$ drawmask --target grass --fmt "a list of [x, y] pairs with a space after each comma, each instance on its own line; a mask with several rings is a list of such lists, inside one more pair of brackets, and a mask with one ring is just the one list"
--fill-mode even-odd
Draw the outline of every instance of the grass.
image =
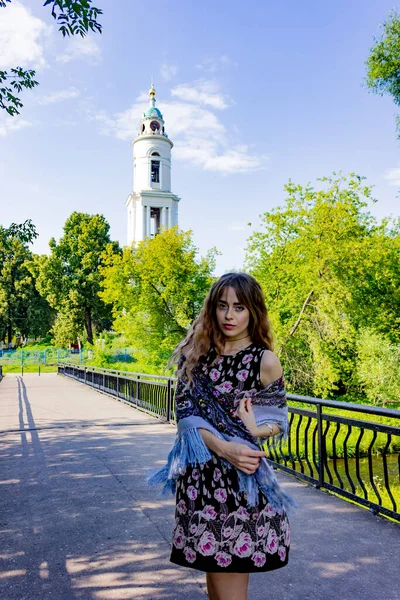
[[[11, 374], [12, 373], [16, 373], [21, 374], [21, 364], [3, 364], [3, 375]], [[48, 365], [40, 364], [40, 373], [44, 373], [57, 372], [58, 368], [56, 364], [52, 364]], [[24, 373], [34, 373], [38, 374], [38, 370], [39, 364], [24, 364]]]
[[54, 345], [44, 342], [46, 343], [40, 342], [35, 342], [33, 343], [28, 344], [25, 346], [21, 346], [16, 349], [16, 352], [27, 351], [34, 351], [41, 350], [39, 351], [48, 350], [57, 350], [57, 349]]

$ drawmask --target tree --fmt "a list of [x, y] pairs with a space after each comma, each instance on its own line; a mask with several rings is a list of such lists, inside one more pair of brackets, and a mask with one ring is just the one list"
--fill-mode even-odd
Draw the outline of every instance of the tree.
[[372, 199], [370, 187], [366, 186], [362, 177], [336, 175], [321, 180], [323, 187], [317, 191], [309, 185], [305, 187], [290, 182], [285, 188], [288, 195], [285, 205], [263, 214], [261, 229], [253, 234], [248, 243], [246, 259], [250, 272], [257, 277], [264, 289], [278, 347], [291, 388], [297, 392], [315, 395], [334, 395], [348, 392], [360, 384], [356, 377], [357, 341], [363, 327], [368, 327], [395, 341], [400, 335], [400, 273], [399, 269], [400, 249], [399, 225], [389, 226], [387, 220], [379, 225], [366, 209]]
[[[62, 37], [80, 34], [82, 38], [90, 31], [102, 33], [102, 27], [97, 21], [98, 16], [102, 14], [102, 10], [92, 5], [92, 0], [45, 0], [44, 6], [51, 6], [51, 14], [56, 21], [63, 36]], [[11, 116], [19, 115], [19, 110], [23, 105], [21, 101], [15, 94], [20, 92], [24, 89], [31, 89], [40, 84], [35, 79], [36, 72], [33, 70], [26, 70], [19, 66], [6, 71], [0, 69], [0, 108], [5, 110]], [[0, 8], [5, 8], [13, 0], [0, 0]]]
[[79, 309], [75, 308], [72, 310], [67, 311], [61, 312], [63, 311], [58, 312], [54, 325], [51, 331], [54, 337], [54, 343], [57, 348], [67, 348], [71, 342], [77, 340], [81, 333], [82, 329], [81, 321], [79, 313]]
[[[400, 15], [395, 11], [390, 13], [388, 20], [382, 24], [382, 35], [377, 39], [375, 39], [375, 43], [366, 62], [367, 70], [366, 85], [374, 92], [381, 95], [387, 94], [391, 96], [396, 105], [400, 106]], [[400, 138], [400, 120], [398, 115], [397, 120], [398, 135]]]
[[109, 239], [109, 225], [103, 215], [91, 215], [83, 213], [74, 212], [67, 220], [63, 228], [64, 234], [58, 243], [53, 237], [49, 243], [51, 251], [51, 256], [41, 256], [36, 265], [38, 272], [37, 286], [40, 292], [48, 301], [63, 317], [58, 316], [57, 322], [62, 328], [65, 336], [65, 324], [70, 322], [70, 331], [71, 339], [75, 339], [77, 330], [85, 328], [88, 342], [93, 345], [93, 326], [99, 329], [103, 329], [111, 324], [111, 311], [99, 297], [101, 277], [100, 270], [106, 255], [109, 258], [120, 251], [118, 243]]
[[165, 367], [174, 347], [185, 335], [189, 326], [198, 314], [213, 279], [212, 274], [215, 264], [216, 251], [212, 249], [204, 258], [197, 258], [198, 250], [193, 244], [191, 231], [183, 232], [173, 228], [165, 231], [151, 239], [146, 239], [138, 245], [137, 249], [125, 248], [122, 255], [110, 256], [101, 272], [103, 278], [101, 298], [113, 306], [114, 329], [125, 337], [137, 350], [136, 356], [141, 352], [143, 364], [149, 368], [159, 369]]
[[372, 403], [385, 405], [388, 402], [395, 404], [400, 404], [400, 344], [393, 344], [385, 337], [373, 330], [363, 328], [360, 332], [357, 344], [357, 376], [365, 394]]
[[346, 269], [342, 276], [344, 282], [351, 291], [352, 299], [352, 318], [357, 330], [367, 328], [384, 338], [391, 344], [400, 344], [400, 218], [395, 219], [384, 219], [380, 224], [376, 224], [370, 234], [357, 241], [349, 250]]
[[34, 277], [29, 267], [33, 257], [28, 246], [37, 236], [36, 228], [30, 219], [21, 224], [12, 223], [8, 228], [0, 227], [0, 323], [1, 339], [7, 338], [7, 343], [11, 344], [15, 330], [23, 337], [31, 335], [37, 336], [46, 334], [51, 324], [52, 315], [50, 308], [45, 300], [41, 298], [36, 289]]

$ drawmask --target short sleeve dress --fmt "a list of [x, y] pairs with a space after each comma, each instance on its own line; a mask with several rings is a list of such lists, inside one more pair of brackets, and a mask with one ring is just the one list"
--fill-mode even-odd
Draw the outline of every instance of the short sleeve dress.
[[[176, 493], [176, 507], [172, 546], [171, 561], [176, 564], [206, 572], [239, 572], [243, 573], [262, 572], [281, 568], [288, 563], [290, 540], [290, 528], [287, 514], [277, 512], [269, 503], [267, 498], [260, 492], [258, 503], [255, 507], [247, 507], [247, 494], [239, 492], [237, 471], [213, 453], [212, 460], [197, 467], [189, 467], [178, 477]], [[222, 355], [216, 363], [206, 358], [202, 367], [204, 372], [221, 391], [238, 392], [263, 389], [260, 379], [260, 365], [264, 347], [253, 344], [233, 355]], [[283, 386], [283, 377], [272, 384]]]

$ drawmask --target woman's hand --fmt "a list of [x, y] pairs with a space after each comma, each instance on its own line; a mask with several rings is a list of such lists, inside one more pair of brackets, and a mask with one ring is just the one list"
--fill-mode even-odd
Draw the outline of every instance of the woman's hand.
[[245, 473], [251, 475], [256, 471], [259, 466], [261, 458], [266, 456], [265, 452], [251, 449], [247, 445], [235, 442], [230, 442], [219, 438], [209, 431], [201, 428], [199, 430], [204, 442], [209, 449], [220, 457], [224, 458], [230, 463]]
[[251, 398], [244, 398], [240, 400], [240, 402], [236, 414], [241, 420], [244, 424], [249, 432], [256, 438], [259, 434], [258, 429], [255, 418], [253, 409], [252, 404]]
[[261, 458], [266, 456], [265, 452], [254, 450], [244, 444], [233, 442], [225, 442], [221, 450], [222, 450], [220, 455], [233, 465], [248, 475], [253, 475], [259, 466]]

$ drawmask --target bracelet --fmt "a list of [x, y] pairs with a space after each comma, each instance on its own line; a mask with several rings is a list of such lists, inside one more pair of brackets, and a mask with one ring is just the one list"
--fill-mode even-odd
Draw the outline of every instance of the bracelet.
[[264, 425], [266, 425], [270, 431], [271, 436], [275, 435], [274, 434], [274, 431], [273, 426], [269, 423], [264, 423]]
[[265, 423], [262, 425], [266, 425], [268, 428], [271, 434], [265, 437], [256, 436], [255, 438], [256, 444], [260, 446], [261, 448], [265, 444], [268, 437], [272, 437], [276, 434], [274, 434], [273, 426], [269, 423]]

